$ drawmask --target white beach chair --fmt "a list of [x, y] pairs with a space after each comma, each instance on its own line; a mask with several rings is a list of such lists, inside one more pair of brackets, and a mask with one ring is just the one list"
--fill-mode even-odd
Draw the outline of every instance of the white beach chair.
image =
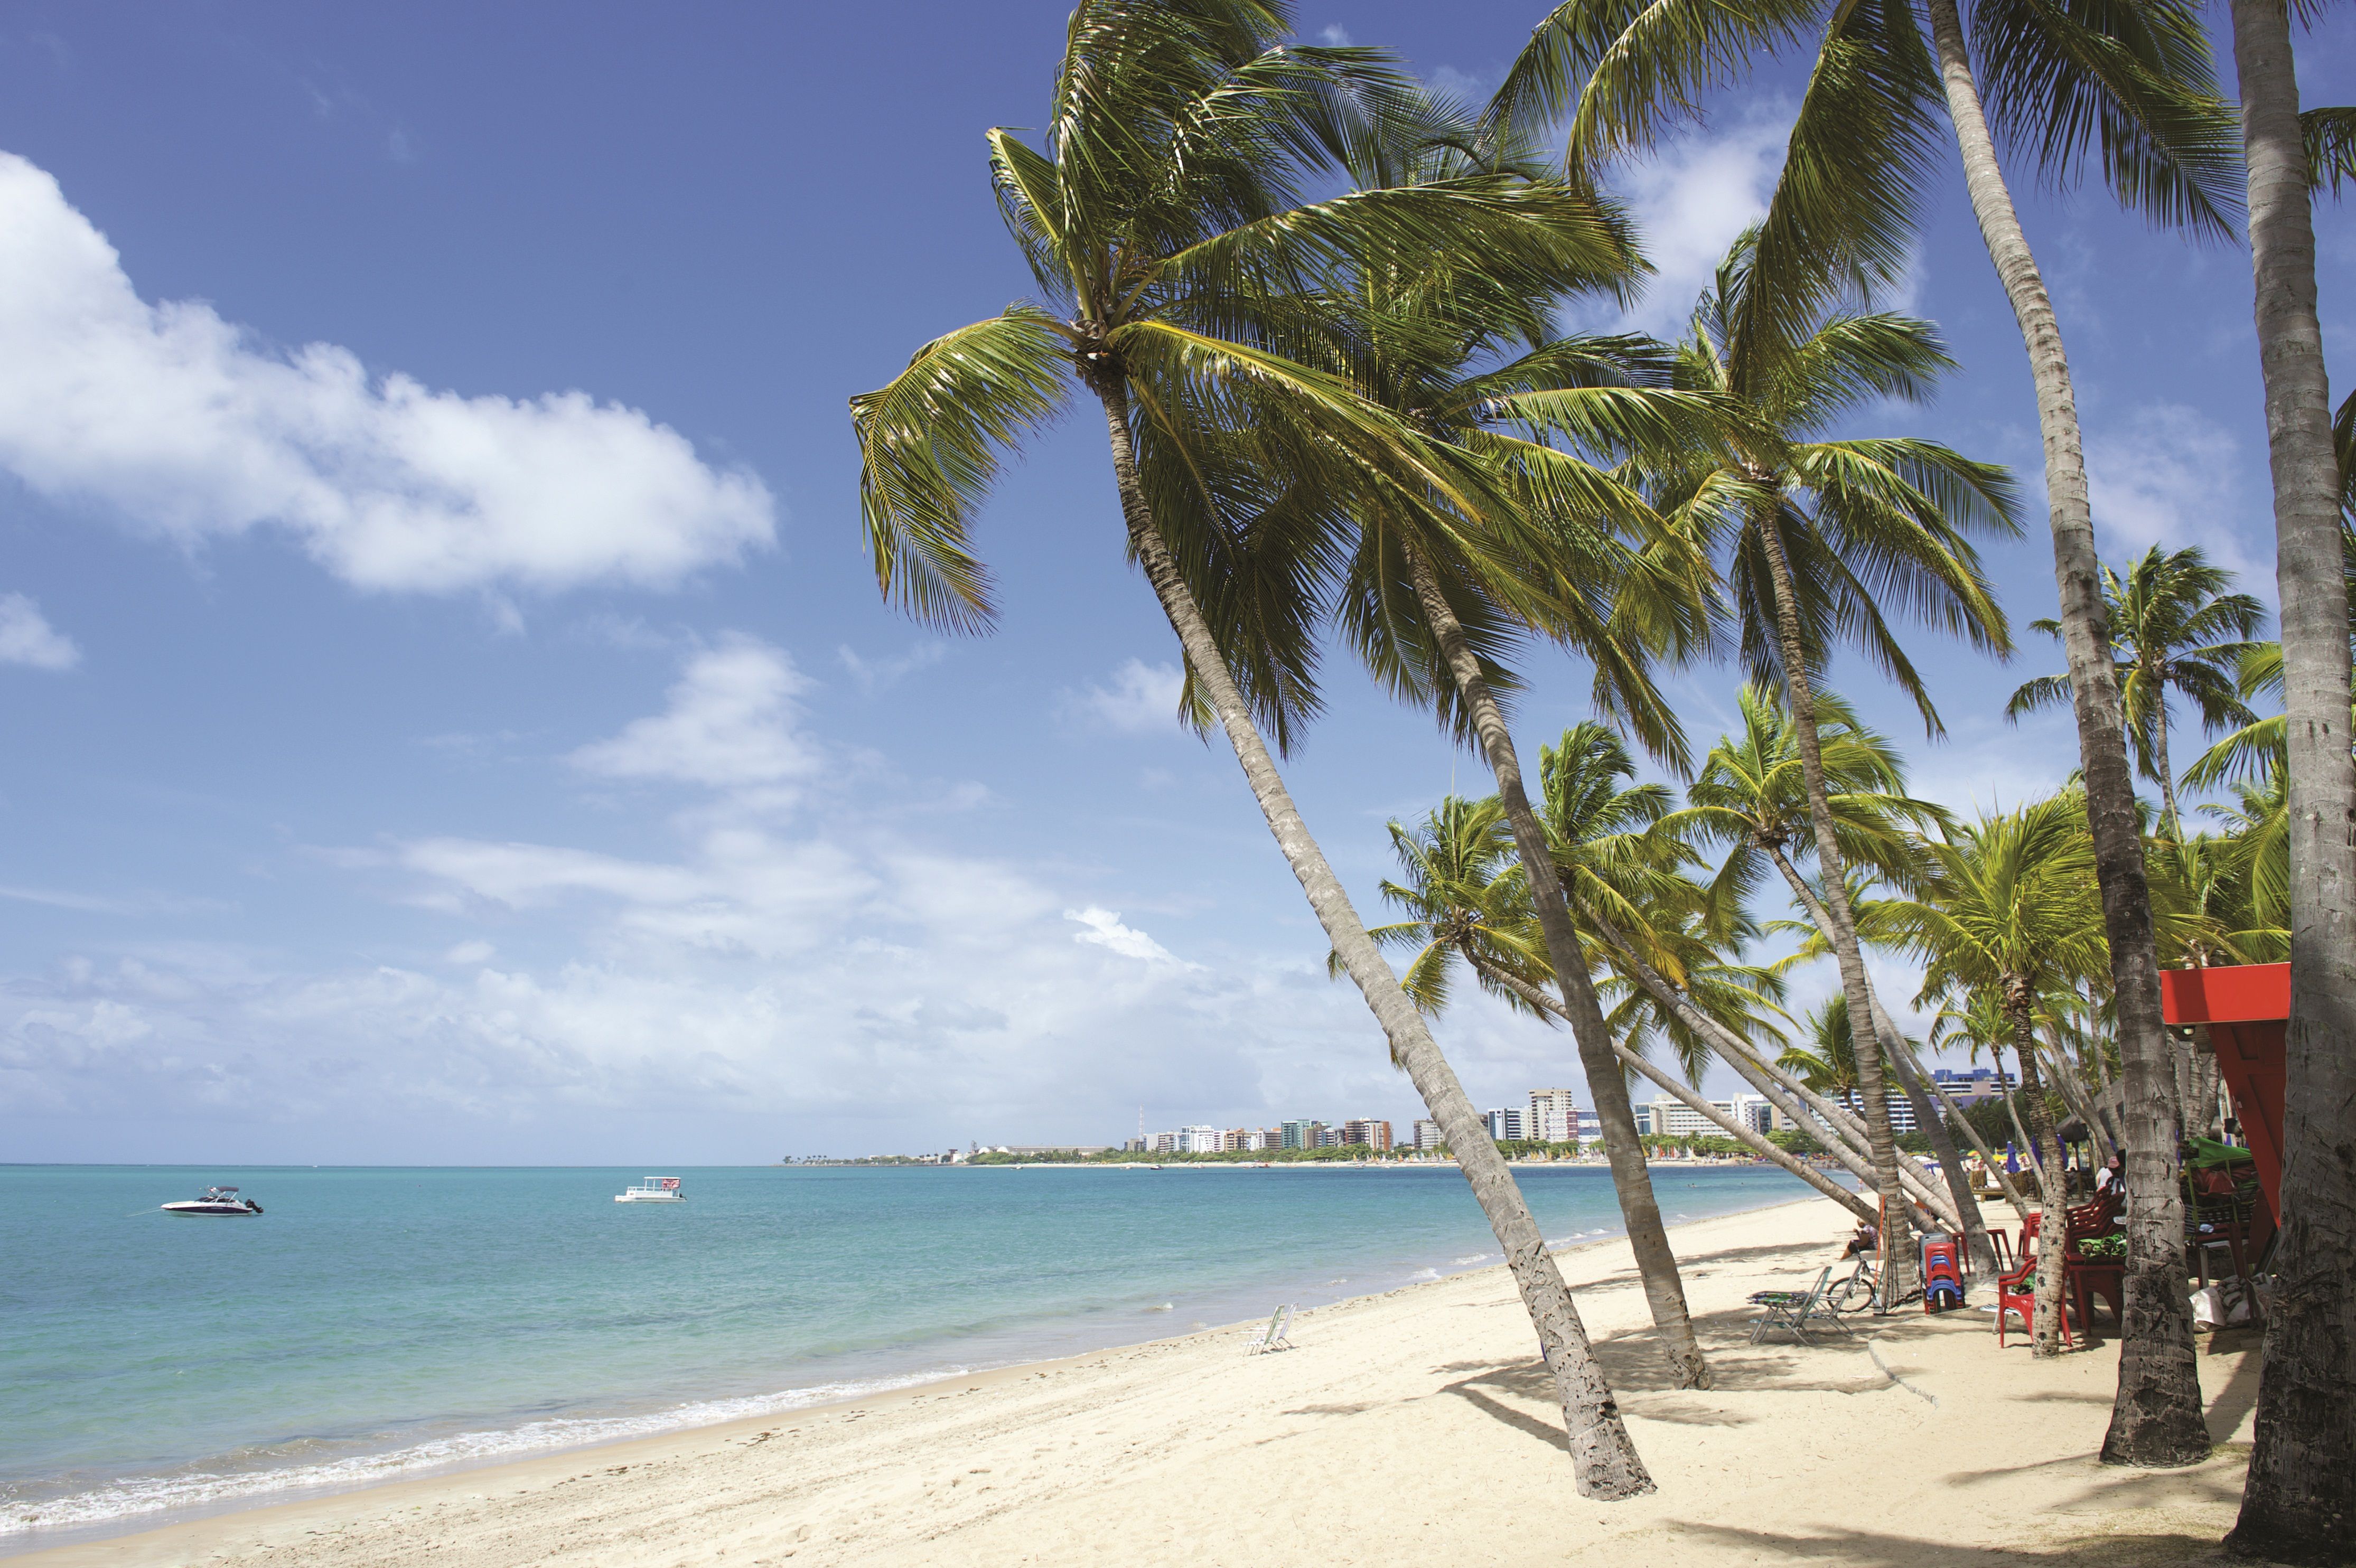
[[1277, 1307], [1266, 1329], [1247, 1347], [1250, 1354], [1293, 1349], [1288, 1338], [1289, 1325], [1294, 1311], [1293, 1305], [1286, 1304]]

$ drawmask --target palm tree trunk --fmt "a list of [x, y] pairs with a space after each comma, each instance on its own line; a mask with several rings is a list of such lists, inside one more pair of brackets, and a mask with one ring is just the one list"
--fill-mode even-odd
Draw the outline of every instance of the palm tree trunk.
[[2062, 1150], [2050, 1115], [2037, 1061], [2031, 1002], [2025, 984], [2008, 986], [2006, 1010], [2014, 1026], [2016, 1053], [2021, 1066], [2022, 1097], [2027, 1105], [2028, 1135], [2036, 1152], [2040, 1190], [2037, 1284], [2031, 1337], [2037, 1356], [2047, 1357], [2060, 1355], [2068, 1219]]
[[2028, 1204], [1997, 1157], [1959, 1105], [1935, 1078], [1924, 1071], [1922, 1062], [1913, 1056], [1910, 1046], [1906, 1051], [1906, 1064], [1927, 1086], [1944, 1108], [1950, 1123], [1962, 1128], [1967, 1140], [1987, 1164], [1992, 1178], [2020, 1217], [2025, 1221], [2029, 1211]]
[[2252, 1456], [2239, 1520], [2227, 1541], [2237, 1550], [2295, 1561], [2346, 1560], [2356, 1516], [2356, 781], [2348, 728], [2351, 668], [2335, 459], [2317, 303], [2312, 218], [2288, 20], [2280, 0], [2233, 0], [2233, 36], [2244, 123], [2248, 209], [2275, 505], [2288, 742], [2292, 995], [2286, 1047], [2281, 1236], [2275, 1255], [2278, 1303], [2269, 1310]]
[[1879, 1190], [1887, 1201], [1888, 1220], [1881, 1231], [1883, 1305], [1903, 1299], [1912, 1288], [1917, 1269], [1908, 1207], [1900, 1179], [1898, 1153], [1890, 1126], [1881, 1051], [1871, 1023], [1875, 1007], [1847, 898], [1845, 863], [1835, 837], [1813, 699], [1812, 677], [1800, 634], [1795, 592], [1776, 514], [1771, 507], [1757, 524], [1773, 585], [1780, 650], [1822, 877], [1830, 941], [1852, 1020], [1864, 1020], [1867, 1028], [1851, 1029], [1864, 1118]]
[[2031, 1164], [2032, 1171], [2041, 1181], [2044, 1162], [2036, 1144], [2029, 1135], [2021, 1118], [2018, 1102], [2013, 1092], [2008, 1088], [2005, 1093], [2007, 1108], [2017, 1136]]
[[2099, 574], [2073, 391], [2057, 318], [2003, 176], [1981, 105], [1955, 0], [1926, 0], [1935, 49], [1970, 199], [1993, 263], [2015, 309], [2036, 388], [2061, 612], [2116, 1004], [2116, 1033], [2126, 1077], [2127, 1253], [2119, 1384], [2101, 1458], [2107, 1463], [2170, 1467], [2196, 1462], [2209, 1448], [2187, 1301], [2179, 1150], [2164, 1079], [2169, 1061], [2140, 829]]
[[2094, 1147], [2096, 1154], [2105, 1162], [2114, 1151], [2105, 1129], [2101, 1125], [2093, 1102], [2060, 1040], [2051, 1040], [2051, 1076], [2054, 1086], [2072, 1114], [2086, 1126], [2088, 1139]]
[[2169, 753], [2166, 681], [2162, 679], [2158, 684], [2158, 710], [2155, 720], [2154, 739], [2154, 759], [2162, 797], [2162, 813], [2171, 841], [2182, 842], [2182, 828]]
[[[1635, 1071], [1764, 1159], [1786, 1170], [1853, 1211], [1860, 1219], [1870, 1222], [1876, 1219], [1876, 1210], [1857, 1195], [1794, 1157], [1699, 1094], [1615, 1040], [1611, 1043], [1615, 1058], [1628, 1069]], [[1466, 952], [1465, 956], [1482, 973], [1513, 991], [1527, 1004], [1569, 1023], [1569, 1009], [1536, 987]]]
[[[1833, 944], [1841, 922], [1825, 898], [1819, 898], [1800, 875], [1783, 848], [1770, 843], [1763, 848], [1828, 944]], [[1930, 1197], [1930, 1185], [1921, 1179], [1910, 1160], [1895, 1159], [1895, 1133], [1889, 1136], [1898, 1179], [1922, 1197], [1926, 1207], [1960, 1230], [1966, 1222], [1964, 1216], [1966, 1206], [1976, 1214], [1976, 1201], [1968, 1197], [1967, 1182], [1959, 1186], [1961, 1169], [1951, 1167], [1946, 1179], [1957, 1195], [1951, 1213], [1941, 1201]], [[1861, 987], [1867, 1001], [1877, 1062], [1886, 1061], [1904, 1043], [1872, 991], [1869, 976], [1864, 976]], [[1858, 1035], [1853, 1020], [1860, 1015], [1850, 1013], [1852, 1051], [1858, 1061], [1861, 1101], [1867, 1053], [1858, 1048]], [[1844, 894], [1841, 908], [1847, 917], [1852, 947], [1856, 946], [1855, 926]], [[1860, 1128], [1860, 1137], [1870, 1150], [1873, 1123], [1869, 1117]], [[1887, 1089], [1879, 1103], [1884, 1130], [1888, 1130]], [[1923, 1114], [1918, 1106], [1918, 1121]]]
[[1877, 1000], [1874, 1011], [1875, 1027], [1891, 1067], [1907, 1093], [1918, 1124], [1932, 1144], [1961, 1224], [1965, 1255], [1972, 1270], [1983, 1277], [1994, 1277], [1997, 1258], [1953, 1135], [1941, 1108], [1931, 1098], [1928, 1082], [1914, 1061], [1905, 1040]]
[[[1769, 1061], [1753, 1053], [1744, 1041], [1697, 1008], [1682, 992], [1638, 957], [1627, 938], [1599, 914], [1595, 923], [1614, 953], [1614, 964], [1713, 1047], [1726, 1062], [1794, 1123], [1804, 1126], [1812, 1117], [1822, 1125], [1826, 1150], [1869, 1189], [1876, 1186], [1876, 1173], [1864, 1150], [1867, 1144], [1865, 1130], [1857, 1118]], [[1942, 1212], [1942, 1198], [1902, 1164], [1899, 1175], [1921, 1205], [1935, 1213]], [[1957, 1215], [1943, 1214], [1950, 1222], [1962, 1223]]]
[[1455, 1075], [1370, 937], [1320, 848], [1305, 827], [1257, 729], [1215, 637], [1153, 522], [1137, 469], [1125, 387], [1110, 378], [1092, 381], [1106, 412], [1119, 496], [1130, 541], [1167, 616], [1193, 672], [1216, 712], [1261, 811], [1331, 943], [1387, 1036], [1392, 1059], [1403, 1067], [1440, 1128], [1493, 1229], [1530, 1316], [1564, 1413], [1578, 1489], [1582, 1496], [1612, 1501], [1655, 1490], [1590, 1346], [1582, 1322], [1517, 1185]]
[[1678, 1387], [1708, 1388], [1710, 1373], [1692, 1326], [1675, 1257], [1667, 1240], [1633, 1115], [1624, 1075], [1612, 1053], [1613, 1046], [1568, 907], [1546, 833], [1528, 800], [1509, 729], [1427, 558], [1408, 543], [1406, 550], [1423, 612], [1472, 719], [1511, 827], [1596, 1109], [1612, 1179], [1652, 1317]]

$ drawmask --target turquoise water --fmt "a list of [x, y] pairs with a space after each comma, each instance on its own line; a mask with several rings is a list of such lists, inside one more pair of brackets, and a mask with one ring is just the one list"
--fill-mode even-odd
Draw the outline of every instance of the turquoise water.
[[[1494, 1262], [1494, 1239], [1454, 1168], [733, 1168], [685, 1170], [685, 1205], [616, 1205], [611, 1198], [644, 1172], [618, 1168], [214, 1169], [0, 1167], [0, 1552], [276, 1497], [294, 1488], [350, 1485], [803, 1405], [895, 1383], [1144, 1339], [1265, 1314], [1278, 1299], [1311, 1306]], [[1673, 1222], [1801, 1198], [1807, 1189], [1768, 1167], [1656, 1170], [1661, 1207]], [[1526, 1170], [1522, 1181], [1547, 1238], [1565, 1243], [1616, 1233], [1619, 1213], [1601, 1168]], [[260, 1218], [171, 1218], [155, 1207], [217, 1182], [239, 1184], [267, 1210]]]

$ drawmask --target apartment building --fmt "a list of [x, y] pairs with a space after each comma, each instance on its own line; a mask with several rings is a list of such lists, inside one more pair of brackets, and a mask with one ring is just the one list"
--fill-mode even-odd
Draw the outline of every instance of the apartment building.
[[1518, 1106], [1490, 1109], [1483, 1117], [1492, 1139], [1497, 1141], [1521, 1141], [1526, 1136], [1525, 1114]]
[[1340, 1131], [1339, 1143], [1344, 1146], [1364, 1145], [1376, 1151], [1388, 1151], [1392, 1146], [1391, 1125], [1388, 1121], [1370, 1118], [1357, 1118], [1344, 1123]]
[[1419, 1152], [1437, 1151], [1444, 1142], [1437, 1121], [1430, 1118], [1417, 1118], [1412, 1125], [1412, 1148]]
[[1569, 1142], [1578, 1137], [1579, 1111], [1572, 1090], [1565, 1088], [1532, 1089], [1529, 1095], [1529, 1111], [1526, 1125], [1531, 1139], [1549, 1143]]

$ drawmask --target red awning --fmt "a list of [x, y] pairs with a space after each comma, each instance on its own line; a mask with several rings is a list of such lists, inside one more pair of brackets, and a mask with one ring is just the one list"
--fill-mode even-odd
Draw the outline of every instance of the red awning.
[[2279, 1223], [2283, 1122], [2286, 1088], [2286, 1031], [2290, 1002], [2290, 965], [2278, 964], [2169, 970], [2161, 974], [2164, 1020], [2170, 1026], [2207, 1024], [2223, 1080], [2233, 1099], [2244, 1140], [2253, 1154], [2267, 1204]]

